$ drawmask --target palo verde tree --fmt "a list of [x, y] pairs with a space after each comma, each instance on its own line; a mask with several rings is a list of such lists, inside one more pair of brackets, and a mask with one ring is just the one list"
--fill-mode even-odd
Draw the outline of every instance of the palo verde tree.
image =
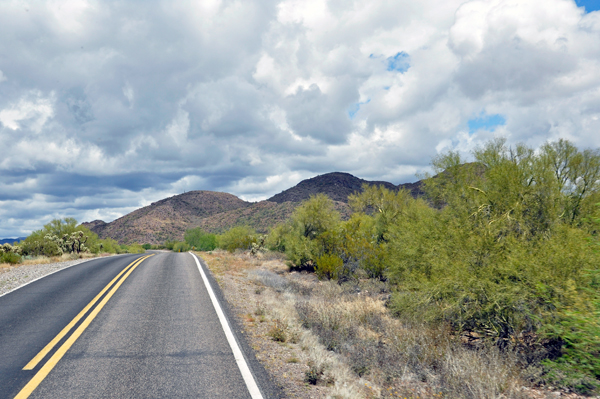
[[589, 203], [598, 196], [597, 151], [576, 149], [566, 141], [548, 143], [537, 151], [524, 145], [509, 147], [504, 140], [494, 140], [473, 151], [474, 163], [467, 163], [456, 153], [443, 154], [433, 160], [435, 175], [424, 180], [423, 188], [429, 199], [439, 209], [408, 206], [401, 218], [388, 229], [386, 260], [390, 281], [396, 288], [391, 305], [398, 315], [430, 322], [446, 323], [459, 332], [475, 332], [504, 348], [524, 333], [555, 341], [567, 359], [557, 363], [548, 361], [549, 378], [582, 391], [596, 388], [600, 374], [600, 362], [592, 362], [589, 353], [600, 354], [600, 340], [589, 331], [600, 331], [596, 315], [600, 296], [597, 279], [600, 255], [590, 244], [590, 231], [584, 222], [596, 218]]
[[335, 234], [340, 222], [340, 216], [334, 207], [333, 201], [324, 194], [316, 194], [305, 201], [296, 209], [288, 222], [275, 228], [269, 236], [267, 245], [285, 252], [292, 265], [296, 267], [314, 267], [318, 258], [330, 251]]

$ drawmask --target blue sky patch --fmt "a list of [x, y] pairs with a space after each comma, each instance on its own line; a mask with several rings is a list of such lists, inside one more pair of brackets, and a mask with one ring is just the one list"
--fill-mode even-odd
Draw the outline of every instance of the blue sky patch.
[[475, 132], [479, 130], [486, 130], [491, 132], [495, 131], [496, 127], [501, 126], [506, 124], [506, 120], [502, 115], [498, 114], [488, 115], [482, 112], [479, 116], [475, 118], [468, 120], [469, 134], [473, 134]]
[[409, 69], [410, 66], [409, 61], [409, 55], [403, 51], [396, 54], [395, 56], [386, 58], [388, 63], [387, 68], [388, 71], [397, 71], [402, 73]]
[[600, 10], [600, 0], [575, 0], [576, 3], [578, 7], [585, 7], [586, 13], [587, 13]]
[[352, 119], [353, 119], [355, 115], [359, 110], [361, 105], [362, 105], [366, 104], [370, 102], [370, 99], [367, 99], [367, 101], [357, 103], [350, 107], [349, 111], [348, 109], [348, 114], [351, 120]]

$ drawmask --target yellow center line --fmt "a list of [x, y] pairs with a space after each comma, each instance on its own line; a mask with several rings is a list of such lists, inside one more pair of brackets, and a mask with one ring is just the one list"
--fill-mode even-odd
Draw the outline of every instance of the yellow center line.
[[51, 341], [22, 369], [25, 370], [33, 370], [37, 365], [54, 347], [73, 327], [87, 312], [110, 287], [118, 278], [137, 262], [138, 264], [140, 263], [151, 255], [149, 255], [138, 259], [130, 264], [124, 269], [93, 299], [70, 323]]
[[34, 376], [27, 384], [17, 395], [14, 399], [27, 399], [30, 395], [45, 378], [79, 337], [85, 330], [101, 310], [122, 284], [144, 259], [154, 255], [150, 255], [136, 262], [127, 272], [115, 285], [103, 299], [86, 318], [73, 333]]

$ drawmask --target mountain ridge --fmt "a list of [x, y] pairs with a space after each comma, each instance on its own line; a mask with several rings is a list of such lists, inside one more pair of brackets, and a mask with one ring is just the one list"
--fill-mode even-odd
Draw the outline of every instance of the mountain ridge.
[[0, 239], [0, 245], [6, 244], [7, 243], [12, 245], [12, 244], [16, 242], [20, 242], [26, 239], [26, 237], [19, 237], [15, 238], [8, 238]]
[[383, 181], [368, 181], [344, 172], [332, 172], [303, 180], [296, 185], [273, 196], [266, 200], [253, 203], [245, 201], [229, 193], [200, 190], [188, 192], [163, 199], [136, 210], [109, 223], [99, 220], [81, 223], [102, 238], [112, 238], [123, 244], [136, 242], [141, 243], [159, 244], [169, 240], [182, 240], [186, 229], [199, 227], [208, 232], [220, 233], [236, 225], [248, 225], [263, 233], [268, 232], [271, 227], [286, 220], [300, 203], [316, 194], [324, 194], [330, 197], [343, 218], [348, 218], [351, 212], [347, 202], [350, 194], [361, 192], [364, 184], [381, 186], [396, 191], [402, 188], [409, 190], [414, 197], [422, 196], [421, 181], [397, 185]]

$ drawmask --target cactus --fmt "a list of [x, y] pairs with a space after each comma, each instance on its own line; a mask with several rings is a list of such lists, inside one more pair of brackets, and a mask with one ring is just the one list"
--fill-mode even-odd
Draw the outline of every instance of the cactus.
[[1, 246], [0, 253], [10, 253], [14, 250], [13, 249], [12, 245], [6, 243]]
[[250, 251], [251, 255], [256, 255], [260, 252], [262, 252], [266, 251], [265, 244], [265, 243], [267, 236], [263, 235], [258, 235], [260, 236], [256, 237], [256, 241], [252, 243]]
[[89, 237], [84, 235], [83, 231], [76, 231], [71, 234], [70, 239], [72, 251], [71, 252], [75, 252], [79, 253], [83, 250], [84, 251], [86, 250], [84, 245], [87, 241]]

